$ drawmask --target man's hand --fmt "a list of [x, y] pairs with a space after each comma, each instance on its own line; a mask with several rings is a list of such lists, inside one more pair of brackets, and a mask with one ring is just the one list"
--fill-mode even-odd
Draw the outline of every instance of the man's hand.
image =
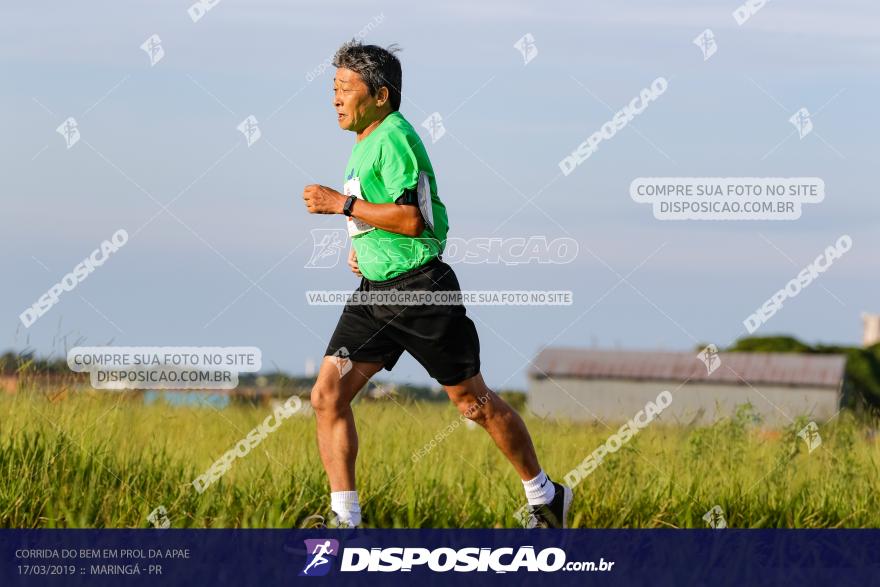
[[313, 184], [305, 187], [303, 193], [303, 198], [306, 206], [309, 213], [316, 214], [342, 214], [344, 203], [347, 198], [342, 194], [330, 188], [321, 185]]
[[348, 258], [348, 263], [351, 270], [354, 274], [360, 277], [363, 277], [359, 269], [356, 252], [353, 247], [350, 250]]

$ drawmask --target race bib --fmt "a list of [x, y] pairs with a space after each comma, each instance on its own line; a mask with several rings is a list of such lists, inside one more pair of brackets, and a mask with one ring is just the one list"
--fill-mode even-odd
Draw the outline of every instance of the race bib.
[[[375, 227], [359, 219], [352, 217], [346, 217], [346, 223], [349, 236], [352, 237], [375, 229]], [[359, 199], [363, 200], [359, 178], [353, 177], [345, 182], [342, 193], [346, 196], [354, 196]]]

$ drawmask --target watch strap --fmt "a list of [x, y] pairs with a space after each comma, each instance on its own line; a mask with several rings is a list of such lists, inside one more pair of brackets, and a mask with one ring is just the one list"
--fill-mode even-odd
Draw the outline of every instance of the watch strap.
[[352, 213], [354, 202], [357, 198], [351, 194], [347, 199], [343, 207], [343, 215], [350, 217]]

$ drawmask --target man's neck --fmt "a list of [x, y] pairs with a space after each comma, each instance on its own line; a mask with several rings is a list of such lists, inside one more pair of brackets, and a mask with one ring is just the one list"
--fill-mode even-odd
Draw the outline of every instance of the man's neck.
[[391, 114], [390, 110], [376, 120], [371, 123], [356, 135], [356, 142], [360, 142], [364, 139], [378, 127], [387, 116]]

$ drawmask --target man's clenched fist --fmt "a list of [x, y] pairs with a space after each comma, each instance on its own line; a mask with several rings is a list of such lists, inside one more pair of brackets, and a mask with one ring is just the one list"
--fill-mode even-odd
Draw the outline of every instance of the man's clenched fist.
[[303, 193], [303, 198], [306, 206], [309, 213], [316, 214], [337, 214], [342, 213], [346, 197], [342, 194], [328, 187], [316, 184], [305, 186]]
[[352, 272], [359, 277], [363, 277], [362, 273], [360, 272], [356, 253], [353, 247], [349, 250], [348, 262], [349, 266]]

